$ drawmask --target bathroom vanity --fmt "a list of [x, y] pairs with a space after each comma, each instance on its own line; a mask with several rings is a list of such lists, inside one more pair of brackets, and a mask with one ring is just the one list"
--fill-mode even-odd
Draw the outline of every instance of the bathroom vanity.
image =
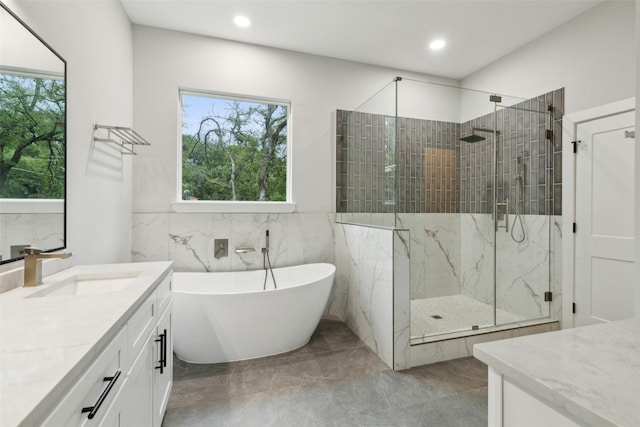
[[0, 425], [5, 426], [160, 426], [172, 384], [172, 337], [171, 324], [172, 302], [172, 262], [153, 262], [86, 266], [76, 266], [45, 278], [41, 286], [30, 288], [22, 287], [0, 294]]
[[488, 414], [490, 427], [507, 426], [531, 427], [546, 426], [562, 427], [575, 426], [640, 426], [640, 360], [640, 319], [628, 320], [583, 327], [474, 345], [474, 356], [489, 366], [489, 401]]

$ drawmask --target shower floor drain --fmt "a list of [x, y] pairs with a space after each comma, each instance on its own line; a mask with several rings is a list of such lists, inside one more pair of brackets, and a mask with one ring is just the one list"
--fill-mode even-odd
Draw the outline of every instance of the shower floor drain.
[[432, 315], [431, 317], [434, 319], [442, 319], [442, 316], [438, 315]]

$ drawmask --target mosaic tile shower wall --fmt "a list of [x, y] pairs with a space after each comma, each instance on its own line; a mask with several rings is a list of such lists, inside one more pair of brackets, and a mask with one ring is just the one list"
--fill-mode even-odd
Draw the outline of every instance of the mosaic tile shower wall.
[[[479, 133], [487, 139], [475, 143], [461, 142], [459, 137], [470, 134], [473, 127], [491, 129], [495, 126], [493, 113], [460, 124], [456, 123], [407, 118], [398, 118], [397, 146], [398, 168], [397, 201], [393, 181], [395, 174], [394, 147], [395, 119], [387, 116], [337, 110], [336, 159], [336, 212], [341, 213], [392, 213], [397, 202], [397, 213], [492, 213], [493, 133]], [[561, 215], [561, 167], [562, 161], [561, 136], [564, 105], [564, 89], [560, 89], [497, 111], [498, 146], [496, 170], [498, 203], [510, 198], [510, 213], [515, 213], [516, 177], [519, 172], [523, 178], [519, 212], [527, 215]]]

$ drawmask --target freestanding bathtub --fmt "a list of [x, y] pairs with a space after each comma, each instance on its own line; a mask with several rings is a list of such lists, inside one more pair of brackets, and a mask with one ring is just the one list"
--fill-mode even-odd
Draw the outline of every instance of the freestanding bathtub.
[[335, 274], [335, 265], [318, 263], [272, 269], [278, 286], [274, 289], [271, 274], [268, 275], [267, 290], [263, 290], [265, 270], [215, 273], [183, 273], [177, 272], [173, 273], [174, 297], [173, 327], [174, 333], [174, 351], [179, 358], [189, 363], [217, 363], [248, 359], [281, 353], [296, 349], [306, 344], [317, 326], [327, 303]]

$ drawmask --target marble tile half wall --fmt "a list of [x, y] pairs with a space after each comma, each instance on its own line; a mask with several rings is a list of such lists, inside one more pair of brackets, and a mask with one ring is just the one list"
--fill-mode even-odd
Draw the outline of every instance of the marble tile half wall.
[[[261, 249], [265, 244], [265, 231], [270, 230], [270, 259], [274, 268], [308, 263], [323, 262], [334, 263], [333, 214], [211, 214], [159, 213], [157, 214], [133, 214], [132, 258], [133, 262], [172, 260], [176, 271], [201, 271], [205, 272], [253, 270], [263, 268], [263, 258]], [[217, 259], [214, 255], [214, 239], [229, 239], [229, 256]], [[241, 247], [255, 248], [254, 252], [238, 254], [234, 250]]]
[[398, 370], [410, 367], [409, 326], [410, 321], [409, 304], [409, 231], [344, 224], [336, 224], [335, 237], [336, 265], [337, 269], [335, 294], [328, 312], [341, 318], [377, 356], [391, 368]]

